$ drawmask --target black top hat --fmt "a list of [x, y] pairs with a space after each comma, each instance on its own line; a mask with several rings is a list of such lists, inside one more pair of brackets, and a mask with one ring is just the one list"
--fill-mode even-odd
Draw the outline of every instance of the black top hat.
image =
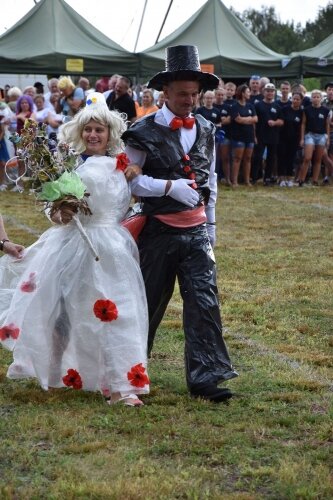
[[201, 71], [198, 50], [196, 46], [184, 45], [180, 45], [166, 48], [166, 70], [158, 73], [148, 82], [148, 88], [153, 88], [157, 90], [162, 90], [164, 85], [176, 80], [199, 81], [201, 89], [210, 90], [216, 89], [219, 83], [219, 78], [215, 75], [211, 73]]

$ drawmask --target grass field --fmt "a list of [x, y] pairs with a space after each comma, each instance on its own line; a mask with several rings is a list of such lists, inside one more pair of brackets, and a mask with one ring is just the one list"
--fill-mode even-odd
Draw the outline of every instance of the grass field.
[[[143, 408], [107, 407], [99, 395], [64, 389], [43, 392], [35, 381], [9, 381], [5, 373], [12, 357], [9, 352], [0, 349], [0, 436], [0, 499], [211, 499], [236, 500], [269, 499], [333, 499], [332, 473], [333, 309], [333, 188], [242, 188], [232, 191], [222, 187], [219, 192], [218, 211], [218, 243], [215, 251], [226, 338], [231, 356], [240, 376], [228, 384], [237, 394], [227, 406], [189, 399], [185, 385], [183, 359], [182, 305], [178, 292], [174, 295], [160, 329], [149, 371], [152, 382], [152, 390]], [[35, 209], [32, 197], [7, 192], [0, 194], [0, 211], [5, 217], [7, 232], [12, 239], [28, 246], [48, 225], [47, 219]]]

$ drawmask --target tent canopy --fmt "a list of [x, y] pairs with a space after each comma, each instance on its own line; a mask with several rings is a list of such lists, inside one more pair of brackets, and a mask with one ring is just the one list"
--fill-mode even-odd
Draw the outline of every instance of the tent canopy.
[[137, 71], [137, 57], [118, 45], [94, 27], [76, 12], [63, 0], [41, 0], [19, 21], [0, 38], [0, 72], [5, 73], [21, 74], [25, 73], [34, 74], [69, 74], [102, 75], [116, 73], [123, 73], [127, 75], [135, 75]]
[[333, 76], [333, 33], [316, 46], [306, 50], [292, 53], [291, 56], [294, 58], [299, 58], [301, 63], [301, 73], [305, 76]]
[[272, 77], [286, 78], [299, 75], [298, 60], [292, 61], [285, 55], [279, 54], [271, 50], [261, 43], [250, 30], [246, 28], [238, 18], [224, 6], [221, 0], [208, 0], [193, 16], [174, 32], [155, 45], [139, 53], [140, 61], [140, 70], [143, 75], [151, 75], [164, 69], [165, 50], [167, 46], [180, 45], [194, 45], [198, 46], [201, 63], [214, 65], [214, 72], [225, 78], [247, 78], [253, 74], [266, 75]]

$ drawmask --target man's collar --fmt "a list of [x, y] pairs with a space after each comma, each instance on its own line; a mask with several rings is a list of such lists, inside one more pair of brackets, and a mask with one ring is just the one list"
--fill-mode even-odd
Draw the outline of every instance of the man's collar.
[[166, 122], [169, 126], [170, 124], [170, 123], [175, 116], [175, 115], [166, 105], [166, 103], [164, 103], [161, 110], [165, 119]]
[[[168, 125], [170, 125], [170, 123], [176, 115], [167, 107], [166, 103], [164, 103], [161, 109], [162, 112], [166, 122], [167, 122]], [[193, 116], [192, 113], [188, 115], [191, 116]]]

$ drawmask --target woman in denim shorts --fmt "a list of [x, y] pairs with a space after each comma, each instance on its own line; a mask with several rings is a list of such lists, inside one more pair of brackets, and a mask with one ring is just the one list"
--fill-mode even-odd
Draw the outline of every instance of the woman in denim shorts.
[[250, 93], [250, 89], [245, 83], [237, 87], [236, 94], [236, 102], [231, 109], [231, 124], [232, 146], [232, 187], [238, 187], [238, 177], [241, 161], [243, 164], [243, 179], [246, 186], [251, 186], [250, 181], [251, 159], [254, 147], [255, 137], [254, 127], [258, 120], [255, 108], [253, 104], [249, 103]]
[[301, 141], [300, 145], [304, 147], [304, 160], [299, 172], [299, 187], [303, 186], [311, 160], [312, 160], [312, 184], [317, 186], [321, 167], [321, 162], [325, 147], [329, 148], [329, 139], [330, 141], [329, 131], [330, 124], [329, 111], [327, 108], [321, 105], [322, 95], [321, 90], [313, 90], [311, 94], [311, 105], [304, 109], [301, 130]]

